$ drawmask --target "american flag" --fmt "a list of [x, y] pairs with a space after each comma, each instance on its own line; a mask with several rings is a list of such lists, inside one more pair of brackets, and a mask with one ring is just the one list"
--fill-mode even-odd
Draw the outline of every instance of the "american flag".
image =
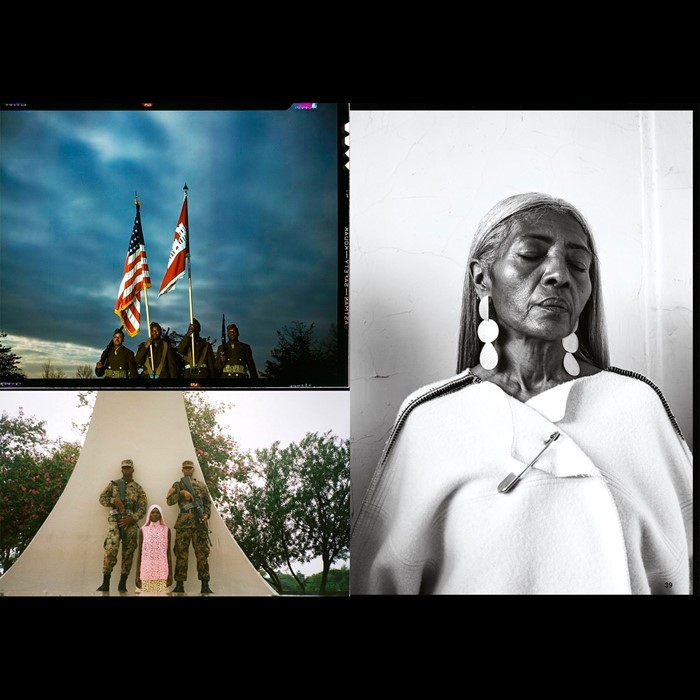
[[141, 290], [151, 287], [151, 283], [140, 216], [140, 205], [137, 199], [136, 204], [136, 215], [124, 267], [124, 270], [114, 311], [120, 318], [125, 329], [129, 335], [133, 337], [139, 332], [140, 322], [140, 294]]

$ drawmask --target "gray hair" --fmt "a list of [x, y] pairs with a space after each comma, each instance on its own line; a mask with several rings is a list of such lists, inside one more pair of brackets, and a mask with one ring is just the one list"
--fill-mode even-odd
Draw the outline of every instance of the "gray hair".
[[[554, 211], [571, 217], [580, 225], [586, 235], [593, 258], [590, 270], [592, 288], [591, 295], [579, 318], [579, 325], [576, 332], [579, 339], [579, 349], [575, 356], [604, 369], [610, 366], [598, 258], [591, 229], [584, 217], [574, 206], [564, 200], [540, 193], [524, 193], [503, 199], [486, 214], [478, 225], [470, 248], [469, 261], [478, 260], [485, 269], [490, 268], [497, 259], [516, 224], [522, 221], [535, 211]], [[478, 364], [481, 344], [477, 336], [477, 327], [481, 320], [478, 313], [479, 298], [472, 280], [468, 263], [464, 279], [457, 368], [458, 373]]]

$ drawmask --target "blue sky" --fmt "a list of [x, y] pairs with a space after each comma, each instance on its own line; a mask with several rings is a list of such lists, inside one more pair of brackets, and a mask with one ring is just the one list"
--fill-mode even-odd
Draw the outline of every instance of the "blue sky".
[[[190, 320], [186, 278], [161, 299], [157, 298], [182, 203], [184, 183], [188, 188], [194, 314], [201, 322], [203, 336], [220, 337], [222, 313], [239, 327], [241, 340], [251, 344], [258, 369], [262, 369], [278, 339], [276, 332], [298, 320], [312, 323], [321, 338], [338, 319], [338, 134], [336, 105], [320, 103], [316, 109], [213, 111], [104, 110], [58, 111], [0, 111], [0, 329], [9, 335], [2, 342], [23, 358], [19, 364], [28, 376], [37, 378], [47, 359], [73, 377], [77, 364], [94, 364], [120, 321], [113, 312], [135, 214], [134, 195], [138, 191], [144, 235], [153, 285], [148, 294], [150, 319], [183, 334]], [[133, 351], [146, 337], [144, 300], [142, 295], [142, 332], [125, 341]]]

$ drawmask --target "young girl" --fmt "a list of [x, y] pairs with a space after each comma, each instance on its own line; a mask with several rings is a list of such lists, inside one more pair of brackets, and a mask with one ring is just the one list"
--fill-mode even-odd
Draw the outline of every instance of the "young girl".
[[145, 593], [166, 593], [172, 582], [171, 541], [170, 530], [163, 518], [161, 506], [154, 504], [149, 507], [146, 518], [146, 523], [139, 529], [139, 538], [136, 587]]

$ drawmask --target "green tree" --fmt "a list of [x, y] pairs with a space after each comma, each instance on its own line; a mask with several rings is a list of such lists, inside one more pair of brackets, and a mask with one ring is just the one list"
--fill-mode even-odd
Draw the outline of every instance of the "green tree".
[[[349, 568], [343, 564], [340, 568], [333, 568], [329, 570], [326, 579], [324, 594], [328, 595], [349, 595]], [[307, 594], [319, 594], [321, 590], [321, 586], [323, 579], [323, 573], [320, 572], [312, 575], [307, 576], [305, 581]]]
[[331, 565], [335, 561], [346, 558], [349, 553], [350, 525], [350, 482], [349, 441], [344, 441], [328, 432], [322, 435], [309, 433], [298, 444], [292, 443], [288, 448], [299, 484], [295, 494], [295, 515], [298, 526], [302, 532], [308, 558], [320, 557], [323, 564], [319, 593], [324, 595]]
[[5, 411], [0, 418], [0, 566], [4, 572], [14, 563], [31, 541], [57, 502], [76, 464], [80, 449], [79, 443], [46, 440], [45, 422], [32, 417], [25, 417], [21, 408], [18, 417], [11, 417]]
[[234, 406], [224, 403], [211, 403], [204, 394], [196, 391], [184, 393], [186, 411], [194, 448], [210, 494], [216, 504], [225, 508], [228, 484], [235, 480], [242, 457], [237, 443], [233, 437], [222, 429], [217, 420], [218, 413]]
[[256, 450], [254, 455], [249, 455], [245, 464], [238, 474], [238, 481], [231, 493], [227, 523], [238, 543], [255, 566], [265, 572], [277, 590], [283, 593], [279, 570], [286, 565], [303, 594], [305, 588], [305, 579], [294, 571], [294, 563], [320, 557], [324, 563], [318, 592], [325, 594], [329, 570], [333, 562], [348, 555], [350, 523], [349, 498], [349, 445], [329, 432], [322, 435], [308, 433], [298, 444], [292, 443], [282, 450], [277, 441], [268, 449]]
[[[276, 572], [281, 585], [280, 593], [287, 595], [298, 595], [304, 592], [303, 591], [298, 582], [292, 575], [282, 572]], [[303, 574], [299, 574], [298, 578], [302, 579], [306, 586], [306, 578]], [[272, 582], [268, 580], [268, 584]]]
[[296, 506], [294, 495], [296, 488], [296, 478], [291, 470], [292, 464], [285, 450], [280, 449], [279, 442], [275, 442], [271, 447], [255, 451], [254, 456], [248, 455], [238, 474], [238, 482], [230, 492], [229, 513], [226, 522], [233, 535], [253, 565], [264, 572], [277, 591], [283, 593], [282, 581], [277, 573], [283, 566], [287, 566], [303, 593], [304, 587], [303, 578], [293, 570], [293, 561], [304, 561], [305, 555], [294, 511]]
[[[21, 357], [11, 352], [11, 347], [0, 344], [0, 379], [7, 380], [15, 380], [27, 378], [18, 365]], [[6, 338], [8, 333], [0, 332], [0, 338]]]

